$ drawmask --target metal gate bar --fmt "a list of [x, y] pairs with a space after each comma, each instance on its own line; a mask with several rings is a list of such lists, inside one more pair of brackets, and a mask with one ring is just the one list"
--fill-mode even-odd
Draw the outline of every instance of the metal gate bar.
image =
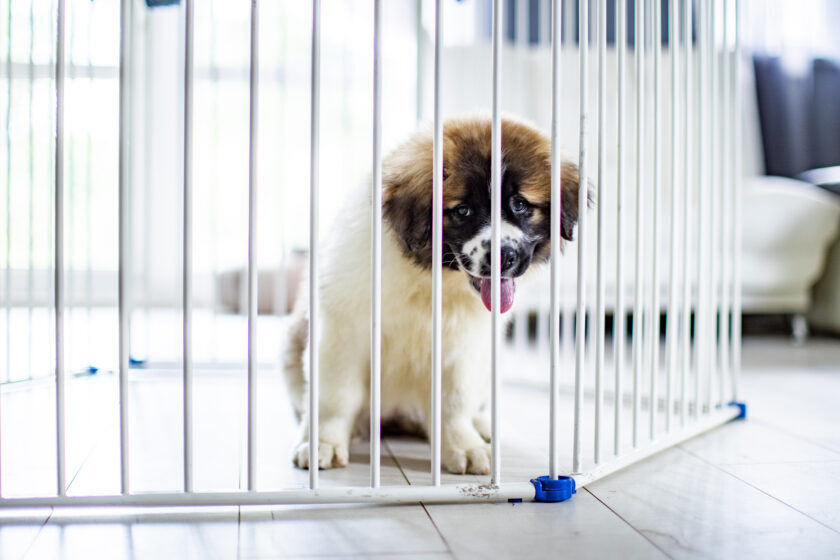
[[129, 120], [127, 81], [130, 38], [129, 0], [120, 0], [120, 55], [119, 93], [118, 186], [119, 224], [118, 304], [119, 324], [119, 363], [118, 367], [119, 401], [120, 489], [122, 495], [130, 494], [129, 464], [128, 376], [129, 368], [129, 319], [128, 315], [129, 263], [129, 212], [130, 198], [127, 169], [129, 134], [127, 125]]
[[318, 263], [319, 245], [319, 188], [320, 106], [320, 52], [321, 30], [320, 0], [313, 0], [311, 67], [311, 112], [310, 133], [311, 137], [310, 160], [310, 223], [309, 278], [309, 380], [309, 406], [308, 410], [309, 432], [309, 461], [310, 489], [315, 490], [319, 487], [318, 446], [311, 443], [319, 441], [318, 433], [319, 415], [319, 355], [318, 351], [319, 331]]
[[[559, 463], [560, 269], [561, 232], [561, 0], [551, 2], [551, 194], [550, 425], [548, 479], [574, 482], [580, 488], [655, 453], [745, 414], [744, 405], [733, 406], [740, 366], [740, 159], [729, 154], [739, 146], [739, 0], [722, 0], [720, 14], [711, 2], [698, 2], [698, 52], [700, 66], [697, 195], [700, 209], [695, 228], [693, 213], [692, 0], [669, 0], [669, 51], [671, 73], [670, 269], [668, 274], [665, 398], [658, 388], [662, 244], [662, 12], [659, 0], [635, 2], [635, 74], [636, 74], [635, 297], [633, 303], [632, 451], [623, 452], [626, 3], [618, 2], [618, 148], [616, 266], [614, 440], [607, 460], [602, 452], [603, 415], [605, 414], [605, 209], [608, 196], [605, 172], [607, 60], [607, 0], [598, 0], [594, 29], [597, 61], [596, 241], [594, 467], [585, 470], [582, 450], [587, 318], [589, 1], [579, 3], [580, 107], [579, 200], [574, 422], [571, 475], [562, 477]], [[434, 61], [431, 486], [380, 486], [382, 225], [382, 1], [374, 0], [373, 68], [370, 486], [319, 488], [319, 147], [320, 147], [321, 0], [312, 0], [311, 105], [310, 107], [309, 407], [309, 490], [259, 491], [256, 470], [257, 192], [259, 30], [258, 0], [250, 0], [247, 313], [247, 492], [195, 492], [193, 486], [192, 241], [194, 1], [184, 0], [185, 54], [183, 174], [183, 492], [133, 493], [130, 485], [128, 412], [129, 240], [128, 144], [131, 0], [120, 0], [119, 151], [119, 377], [120, 495], [66, 496], [64, 322], [64, 150], [65, 0], [57, 0], [55, 161], [56, 496], [0, 499], [0, 508], [121, 505], [122, 506], [342, 503], [344, 502], [413, 503], [526, 499], [541, 495], [541, 482], [501, 482], [500, 422], [500, 248], [502, 178], [501, 70], [503, 16], [501, 0], [492, 0], [491, 240], [492, 383], [490, 484], [441, 484], [441, 345], [442, 296], [443, 120], [441, 83], [443, 2], [436, 0]], [[653, 151], [646, 149], [646, 104], [647, 48], [653, 49]], [[643, 442], [639, 432], [643, 411], [642, 384], [648, 374], [649, 437]], [[692, 297], [691, 232], [696, 229], [696, 296]], [[684, 108], [679, 104], [679, 56], [684, 55]], [[645, 188], [648, 164], [653, 164], [653, 197], [648, 205]], [[693, 348], [689, 328], [692, 309], [698, 321]], [[657, 415], [663, 401], [665, 433], [657, 432]], [[693, 354], [694, 399], [687, 398]], [[654, 215], [650, 238], [645, 228], [647, 210]], [[680, 411], [680, 430], [672, 429], [672, 415]], [[718, 22], [723, 22], [722, 46], [718, 48]], [[735, 36], [730, 38], [727, 22], [734, 18]], [[680, 5], [684, 50], [680, 53]], [[644, 281], [649, 271], [651, 282], [647, 294]]]
[[64, 87], [65, 65], [65, 0], [57, 0], [56, 85], [55, 171], [55, 303], [55, 335], [56, 367], [55, 381], [56, 409], [56, 441], [57, 473], [56, 480], [58, 497], [66, 494], [65, 419], [64, 325], [64, 137]]
[[434, 125], [433, 148], [433, 217], [432, 244], [433, 258], [432, 281], [432, 304], [433, 326], [432, 330], [431, 413], [431, 432], [430, 436], [431, 452], [432, 485], [436, 487], [441, 485], [441, 433], [442, 413], [441, 409], [442, 369], [442, 342], [441, 338], [442, 320], [442, 233], [443, 191], [443, 124], [441, 100], [442, 94], [442, 82], [441, 78], [442, 64], [443, 12], [441, 0], [435, 0], [434, 85]]

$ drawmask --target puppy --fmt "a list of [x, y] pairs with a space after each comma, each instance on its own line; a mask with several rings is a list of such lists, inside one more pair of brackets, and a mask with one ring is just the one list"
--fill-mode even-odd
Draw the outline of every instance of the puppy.
[[[442, 322], [442, 464], [449, 472], [487, 474], [490, 468], [489, 423], [483, 412], [490, 390], [490, 255], [491, 121], [485, 118], [450, 119], [444, 124]], [[433, 141], [431, 131], [418, 132], [383, 161], [382, 310], [382, 359], [381, 398], [383, 423], [417, 424], [422, 434], [430, 433], [432, 307], [431, 238], [433, 176]], [[321, 306], [319, 351], [320, 385], [319, 467], [324, 469], [347, 466], [351, 436], [364, 434], [369, 410], [371, 239], [370, 194], [362, 191], [344, 210], [322, 248], [318, 282]], [[529, 125], [506, 119], [502, 123], [503, 160], [501, 246], [501, 313], [513, 306], [517, 280], [550, 256], [550, 141]], [[307, 402], [308, 356], [308, 283], [304, 281], [293, 314], [283, 362], [288, 389], [301, 425], [301, 440], [294, 452], [293, 462], [300, 468], [309, 467]], [[562, 238], [571, 241], [578, 211], [578, 172], [574, 165], [565, 161], [562, 171]]]

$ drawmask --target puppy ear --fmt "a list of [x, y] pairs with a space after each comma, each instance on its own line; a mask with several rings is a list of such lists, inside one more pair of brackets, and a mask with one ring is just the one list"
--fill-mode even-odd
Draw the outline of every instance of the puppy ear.
[[398, 235], [403, 242], [407, 251], [412, 254], [417, 254], [429, 245], [431, 225], [431, 209], [428, 201], [416, 196], [404, 192], [400, 192], [386, 198], [383, 203], [383, 218]]
[[419, 262], [430, 260], [430, 249], [432, 186], [432, 153], [431, 144], [423, 139], [414, 139], [400, 148], [383, 163], [383, 218], [403, 242], [407, 254]]
[[[577, 165], [568, 161], [563, 161], [561, 173], [562, 191], [561, 222], [561, 235], [563, 239], [570, 241], [574, 240], [574, 229], [578, 220], [579, 210], [579, 195], [580, 191], [579, 176], [579, 171]], [[586, 195], [588, 199], [588, 203], [592, 201], [588, 188]]]

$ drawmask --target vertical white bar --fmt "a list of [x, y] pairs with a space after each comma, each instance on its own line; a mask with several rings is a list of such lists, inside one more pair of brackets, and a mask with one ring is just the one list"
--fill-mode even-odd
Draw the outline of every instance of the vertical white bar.
[[527, 48], [529, 44], [529, 26], [530, 28], [529, 16], [530, 0], [515, 0], [516, 14], [515, 13], [516, 33], [516, 44], [521, 48]]
[[732, 362], [730, 379], [732, 400], [738, 400], [738, 379], [741, 369], [741, 325], [742, 303], [741, 279], [742, 235], [742, 211], [743, 197], [742, 166], [743, 152], [742, 141], [743, 123], [741, 71], [741, 43], [742, 35], [741, 4], [740, 0], [734, 0], [734, 40], [733, 103], [733, 140], [732, 144], [734, 149], [732, 170], [733, 178], [732, 187], [733, 191], [732, 254], [733, 263], [732, 276], [733, 291], [732, 314]]
[[651, 356], [649, 411], [649, 436], [652, 440], [655, 436], [657, 407], [657, 386], [659, 371], [661, 270], [660, 263], [662, 208], [661, 200], [662, 182], [661, 178], [662, 152], [661, 123], [662, 119], [661, 100], [661, 60], [662, 40], [661, 25], [662, 19], [661, 0], [653, 0], [653, 12], [652, 43], [654, 58], [654, 143], [653, 166], [653, 226], [651, 304], [649, 349]]
[[256, 409], [257, 393], [256, 389], [258, 294], [257, 238], [258, 152], [258, 113], [259, 25], [258, 0], [251, 0], [250, 27], [249, 107], [249, 167], [248, 178], [249, 182], [248, 197], [248, 291], [247, 295], [248, 331], [247, 434], [247, 469], [248, 491], [256, 490]]
[[[29, 177], [30, 192], [29, 197], [28, 259], [27, 282], [28, 289], [27, 306], [28, 323], [27, 344], [27, 379], [33, 379], [33, 348], [34, 296], [33, 292], [35, 259], [35, 235], [34, 231], [35, 211], [34, 198], [35, 194], [34, 161], [35, 148], [33, 107], [35, 66], [34, 57], [35, 33], [30, 33], [28, 68], [29, 96], [28, 103]], [[10, 283], [9, 279], [10, 267], [11, 233], [9, 215], [11, 201], [7, 199], [7, 258], [6, 301], [10, 303]], [[10, 122], [11, 100], [11, 91], [7, 98], [7, 162], [10, 158], [11, 132], [8, 126]], [[35, 2], [30, 2], [29, 22], [30, 30], [35, 28]], [[7, 166], [7, 198], [10, 194], [11, 180], [11, 168]], [[7, 349], [6, 360], [7, 369], [6, 373], [7, 381], [9, 378], [10, 354]], [[8, 340], [10, 323], [9, 306], [7, 310], [7, 348], [9, 348]], [[11, 57], [9, 57], [8, 85], [11, 90]]]
[[685, 106], [683, 115], [685, 128], [683, 150], [683, 186], [684, 192], [682, 244], [683, 261], [682, 282], [681, 346], [680, 419], [681, 426], [685, 426], [688, 409], [687, 402], [688, 392], [688, 378], [691, 366], [691, 319], [692, 315], [691, 272], [691, 261], [689, 257], [691, 249], [691, 237], [694, 202], [692, 184], [694, 179], [692, 164], [694, 155], [693, 146], [693, 117], [694, 113], [693, 96], [693, 73], [692, 0], [683, 0], [683, 6], [684, 74]]
[[11, 380], [11, 271], [11, 222], [12, 218], [11, 205], [12, 145], [11, 134], [13, 67], [12, 56], [13, 14], [11, 0], [8, 1], [7, 23], [8, 27], [7, 40], [7, 74], [6, 139], [6, 232], [5, 293], [5, 381]]
[[503, 36], [502, 0], [493, 0], [492, 58], [493, 62], [491, 156], [491, 298], [492, 320], [492, 381], [491, 406], [491, 483], [497, 485], [501, 483], [500, 474], [501, 461], [500, 450], [500, 428], [499, 424], [500, 378], [501, 322], [500, 313], [501, 243], [500, 233], [501, 229], [502, 165], [502, 155], [501, 89], [501, 48]]
[[606, 237], [605, 233], [606, 211], [605, 161], [606, 97], [606, 64], [607, 20], [606, 14], [607, 4], [606, 0], [598, 0], [598, 6], [596, 34], [598, 53], [598, 95], [597, 99], [598, 127], [597, 139], [598, 147], [597, 172], [598, 176], [597, 207], [596, 305], [594, 331], [596, 344], [595, 384], [596, 388], [594, 440], [594, 461], [597, 465], [600, 461], [600, 450], [601, 422], [604, 396], [603, 379], [605, 352], [605, 308], [606, 286], [605, 281]]
[[130, 493], [129, 464], [128, 390], [129, 350], [128, 283], [130, 275], [129, 240], [129, 206], [128, 171], [127, 166], [129, 143], [128, 83], [130, 38], [129, 24], [130, 0], [120, 0], [120, 46], [119, 91], [118, 185], [119, 195], [119, 277], [118, 281], [119, 315], [119, 406], [121, 494]]
[[560, 277], [562, 200], [562, 164], [560, 155], [561, 97], [561, 47], [562, 11], [561, 0], [553, 0], [552, 11], [552, 93], [551, 150], [551, 230], [550, 234], [551, 244], [551, 296], [550, 337], [551, 364], [550, 369], [550, 433], [549, 474], [551, 479], [557, 479], [559, 472], [559, 380], [561, 363], [559, 329], [560, 325]]
[[718, 157], [720, 152], [717, 148], [720, 130], [718, 104], [718, 62], [717, 39], [718, 0], [710, 0], [709, 5], [710, 15], [708, 23], [709, 34], [708, 41], [710, 64], [709, 84], [710, 92], [710, 105], [709, 122], [710, 130], [708, 151], [709, 161], [708, 188], [711, 201], [709, 217], [709, 266], [708, 270], [709, 302], [709, 319], [708, 324], [709, 336], [706, 405], [710, 413], [713, 405], [713, 387], [716, 380], [717, 362], [718, 297], [718, 270], [720, 262], [719, 248], [720, 226], [720, 191], [718, 183], [719, 162]]
[[[11, 117], [12, 91], [12, 11], [11, 2], [9, 2], [7, 16], [8, 31], [7, 36], [7, 76], [6, 139], [6, 234], [5, 291], [5, 380], [9, 381], [11, 377], [11, 294], [10, 286], [11, 266]], [[30, 163], [32, 159], [32, 117], [31, 102], [32, 96], [30, 92], [30, 108], [29, 115], [30, 137]], [[2, 438], [0, 438], [0, 496], [2, 496]], [[31, 93], [32, 57], [32, 48], [30, 44], [30, 91]], [[30, 309], [29, 331], [29, 344], [31, 348], [31, 311]], [[32, 251], [32, 237], [30, 233], [30, 264]], [[30, 186], [30, 208], [31, 204], [32, 190]], [[31, 219], [32, 213], [30, 210], [30, 231], [31, 233]], [[30, 273], [30, 298], [31, 296], [31, 271]], [[0, 406], [0, 418], [2, 418], [2, 406]], [[2, 429], [2, 423], [0, 419], [0, 429]], [[31, 11], [34, 4], [30, 4]], [[30, 17], [30, 29], [32, 26]], [[29, 369], [31, 374], [31, 362]]]
[[699, 112], [698, 181], [697, 261], [697, 298], [695, 332], [695, 376], [694, 417], [699, 418], [701, 405], [702, 377], [707, 367], [705, 354], [707, 350], [707, 321], [709, 301], [707, 295], [707, 273], [706, 254], [707, 248], [706, 237], [708, 233], [707, 227], [708, 199], [709, 190], [707, 184], [708, 122], [708, 55], [707, 51], [708, 41], [708, 2], [698, 4], [698, 46], [700, 71], [699, 82]]
[[575, 295], [573, 288], [574, 281], [567, 276], [563, 275], [560, 280], [562, 297], [561, 312], [561, 356], [570, 372], [574, 366], [574, 334], [576, 301], [574, 301]]
[[580, 91], [579, 104], [579, 179], [578, 254], [577, 309], [575, 368], [575, 391], [573, 461], [572, 471], [576, 473], [581, 472], [581, 443], [583, 396], [583, 376], [585, 371], [586, 327], [586, 285], [587, 281], [586, 266], [586, 235], [588, 187], [588, 152], [587, 148], [588, 92], [589, 9], [588, 0], [580, 0], [579, 5], [579, 49], [580, 71], [579, 83]]
[[435, 486], [440, 485], [441, 458], [441, 394], [442, 372], [442, 341], [441, 337], [442, 321], [442, 213], [443, 191], [443, 130], [442, 107], [442, 84], [443, 8], [441, 0], [436, 0], [435, 7], [434, 97], [433, 180], [433, 263], [432, 267], [433, 307], [432, 390], [432, 432], [431, 436], [432, 456], [432, 481]]
[[625, 359], [626, 319], [624, 255], [624, 246], [623, 239], [625, 214], [624, 203], [625, 174], [624, 174], [626, 146], [624, 142], [625, 124], [626, 68], [627, 21], [625, 0], [619, 0], [617, 8], [617, 28], [616, 37], [618, 53], [618, 104], [617, 127], [617, 189], [616, 234], [616, 304], [614, 318], [615, 394], [614, 427], [614, 446], [613, 451], [616, 456], [620, 454], [622, 429], [623, 382]]
[[575, 31], [576, 19], [578, 15], [575, 10], [575, 5], [582, 0], [563, 0], [564, 8], [567, 12], [566, 13], [564, 34], [566, 43], [574, 44], [575, 38]]
[[192, 425], [192, 311], [192, 166], [193, 133], [192, 129], [193, 111], [192, 97], [193, 83], [193, 31], [194, 27], [193, 0], [184, 0], [185, 28], [184, 106], [184, 124], [183, 237], [183, 395], [183, 464], [184, 492], [192, 492], [193, 488], [192, 472], [193, 454]]
[[[151, 356], [150, 343], [152, 335], [151, 314], [152, 272], [153, 247], [148, 238], [152, 230], [153, 214], [150, 202], [152, 195], [152, 185], [148, 175], [152, 160], [152, 148], [154, 133], [149, 123], [145, 122], [143, 132], [143, 168], [146, 174], [143, 181], [143, 199], [142, 236], [147, 237], [143, 240], [142, 259], [142, 278], [143, 326], [142, 338], [146, 357]], [[150, 55], [144, 55], [143, 60], [142, 94], [140, 96], [143, 102], [143, 114], [150, 114], [152, 103], [154, 83], [153, 78], [154, 64]], [[152, 41], [147, 17], [142, 30], [142, 48], [145, 52]]]
[[729, 374], [729, 353], [730, 288], [731, 208], [731, 188], [729, 168], [730, 163], [731, 137], [729, 129], [731, 119], [730, 106], [730, 56], [728, 22], [729, 2], [722, 0], [722, 15], [720, 19], [722, 27], [721, 72], [720, 165], [720, 177], [719, 181], [721, 233], [720, 238], [720, 284], [719, 341], [719, 405], [724, 406], [728, 401], [726, 397], [726, 379]]
[[370, 471], [371, 487], [376, 488], [380, 486], [381, 371], [381, 283], [382, 273], [381, 269], [382, 249], [381, 237], [382, 221], [382, 164], [381, 143], [382, 121], [381, 115], [382, 77], [381, 43], [382, 39], [381, 14], [382, 9], [381, 0], [374, 0], [374, 9], [373, 65], [374, 69], [373, 143], [372, 202], [371, 214], [372, 218], [371, 325], [370, 434]]
[[644, 172], [645, 120], [644, 109], [645, 83], [644, 66], [645, 0], [635, 0], [635, 31], [634, 35], [635, 61], [636, 96], [636, 181], [635, 268], [635, 278], [633, 312], [633, 331], [632, 335], [634, 364], [633, 373], [633, 447], [637, 447], [640, 417], [641, 395], [640, 386], [643, 366], [644, 346], [644, 321], [643, 290], [645, 253], [644, 248], [645, 231], [644, 224], [645, 190], [643, 184]]
[[678, 272], [679, 254], [678, 250], [679, 232], [678, 226], [679, 196], [677, 181], [679, 162], [679, 118], [678, 73], [679, 45], [679, 0], [669, 0], [669, 9], [670, 23], [668, 27], [669, 51], [671, 66], [671, 124], [670, 153], [671, 165], [670, 188], [671, 205], [670, 210], [670, 265], [668, 285], [669, 293], [666, 326], [667, 361], [665, 426], [666, 432], [670, 432], [673, 409], [674, 374], [677, 367], [678, 325]]
[[319, 175], [320, 105], [320, 0], [313, 0], [311, 63], [310, 178], [310, 232], [309, 287], [309, 369], [310, 373], [309, 386], [309, 463], [310, 489], [317, 489], [319, 485], [318, 471], [319, 425], [319, 363], [318, 324], [319, 318], [318, 281]]
[[55, 378], [56, 388], [56, 441], [57, 463], [57, 492], [60, 497], [66, 494], [65, 459], [65, 399], [64, 358], [64, 97], [65, 63], [65, 0], [58, 0], [57, 5], [56, 89], [55, 171], [55, 273], [54, 284], [56, 364]]
[[416, 83], [415, 94], [415, 104], [416, 120], [419, 124], [423, 117], [424, 67], [425, 69], [424, 42], [423, 9], [423, 0], [415, 0], [415, 12], [416, 66], [415, 79]]
[[[85, 222], [85, 236], [87, 240], [85, 244], [85, 296], [86, 319], [87, 325], [92, 325], [93, 305], [93, 234], [94, 220], [88, 218]], [[85, 168], [85, 197], [84, 208], [91, 209], [93, 175], [92, 136], [93, 123], [89, 123], [86, 133]], [[92, 37], [92, 26], [89, 25], [86, 35], [88, 86], [92, 90], [93, 86]], [[85, 355], [93, 359], [92, 347], [93, 329], [88, 327], [85, 339], [86, 344]], [[127, 125], [129, 130], [134, 128], [131, 120], [132, 108], [132, 99], [130, 90], [127, 101], [129, 118]], [[132, 178], [132, 160], [131, 153], [127, 152], [126, 173]], [[132, 3], [128, 5], [128, 22], [133, 21]], [[133, 68], [134, 64], [130, 47], [127, 68]], [[130, 41], [133, 36], [131, 29], [131, 23], [127, 26]], [[129, 245], [130, 241], [130, 227], [129, 229]], [[89, 4], [89, 9], [93, 5]]]

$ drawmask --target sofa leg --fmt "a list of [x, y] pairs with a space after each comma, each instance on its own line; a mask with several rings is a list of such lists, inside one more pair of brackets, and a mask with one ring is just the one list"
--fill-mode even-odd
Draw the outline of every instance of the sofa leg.
[[794, 344], [797, 345], [801, 345], [805, 343], [809, 336], [809, 328], [807, 320], [803, 314], [794, 314], [791, 319], [791, 332]]

